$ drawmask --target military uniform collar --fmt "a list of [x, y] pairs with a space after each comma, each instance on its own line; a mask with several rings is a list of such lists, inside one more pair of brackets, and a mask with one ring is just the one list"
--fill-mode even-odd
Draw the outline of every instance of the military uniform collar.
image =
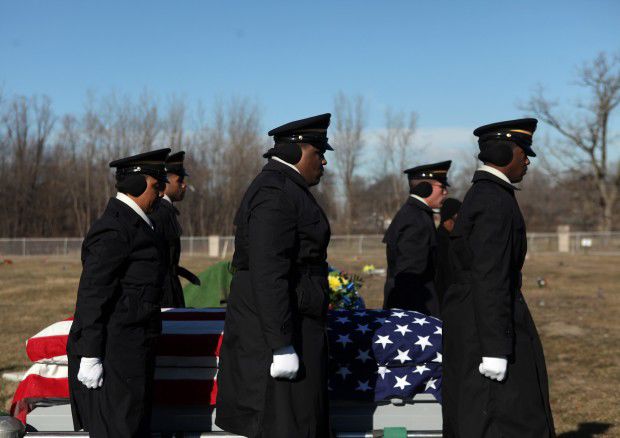
[[[489, 180], [494, 182], [512, 191], [520, 189], [512, 184], [505, 175], [496, 169], [489, 166], [481, 166], [474, 174], [472, 181], [474, 183], [480, 180]], [[496, 174], [500, 172], [501, 176]], [[490, 167], [493, 171], [488, 170]]]
[[160, 201], [159, 202], [161, 208], [167, 208], [173, 210], [175, 214], [180, 215], [179, 211], [174, 204], [167, 195], [164, 195]]
[[151, 221], [146, 214], [130, 197], [123, 193], [118, 192], [116, 196], [116, 199], [131, 208], [151, 229], [155, 229]]
[[297, 173], [301, 173], [300, 172], [294, 165], [287, 162], [278, 157], [274, 156], [273, 156], [269, 159], [276, 161], [285, 165], [296, 171]]
[[284, 174], [291, 179], [296, 183], [304, 188], [308, 188], [308, 184], [299, 172], [299, 171], [293, 169], [287, 165], [289, 163], [284, 163], [271, 159], [270, 159], [263, 169], [266, 170], [275, 170], [280, 172]]
[[410, 195], [407, 201], [407, 204], [414, 206], [430, 213], [433, 214], [433, 210], [432, 209], [424, 200], [424, 199], [418, 196], [414, 195]]

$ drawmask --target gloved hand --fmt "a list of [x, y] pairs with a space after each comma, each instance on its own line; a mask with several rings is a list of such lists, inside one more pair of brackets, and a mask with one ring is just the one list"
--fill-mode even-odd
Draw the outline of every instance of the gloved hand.
[[82, 357], [80, 363], [79, 371], [77, 377], [80, 382], [90, 389], [94, 389], [103, 386], [103, 367], [101, 359], [97, 357], [92, 358]]
[[503, 358], [491, 357], [483, 357], [481, 362], [479, 366], [479, 372], [483, 375], [493, 380], [502, 381], [506, 377], [507, 367], [507, 359], [502, 357]]
[[273, 361], [270, 368], [270, 373], [273, 378], [295, 379], [299, 366], [299, 359], [292, 345], [276, 349], [273, 354]]

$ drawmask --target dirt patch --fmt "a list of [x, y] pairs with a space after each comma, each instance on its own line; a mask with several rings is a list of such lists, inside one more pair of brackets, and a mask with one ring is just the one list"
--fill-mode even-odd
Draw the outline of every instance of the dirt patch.
[[569, 337], [578, 336], [582, 336], [585, 334], [585, 330], [578, 326], [565, 323], [561, 321], [548, 323], [541, 328], [541, 332], [548, 336], [565, 336]]

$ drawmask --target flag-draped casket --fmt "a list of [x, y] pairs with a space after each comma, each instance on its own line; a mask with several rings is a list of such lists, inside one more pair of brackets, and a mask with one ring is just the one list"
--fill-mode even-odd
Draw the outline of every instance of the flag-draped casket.
[[[418, 393], [431, 393], [439, 400], [441, 378], [441, 321], [417, 312], [393, 310], [367, 310], [349, 311], [337, 310], [330, 312], [328, 325], [330, 365], [329, 391], [331, 399], [376, 401], [394, 398], [410, 399]], [[162, 309], [163, 331], [158, 346], [154, 391], [154, 404], [159, 405], [192, 406], [211, 406], [215, 404], [217, 389], [217, 366], [223, 331], [225, 309]], [[15, 392], [11, 408], [11, 413], [24, 422], [32, 403], [45, 399], [68, 398], [66, 343], [72, 320], [68, 319], [50, 325], [28, 340], [26, 350], [29, 358], [34, 362]]]

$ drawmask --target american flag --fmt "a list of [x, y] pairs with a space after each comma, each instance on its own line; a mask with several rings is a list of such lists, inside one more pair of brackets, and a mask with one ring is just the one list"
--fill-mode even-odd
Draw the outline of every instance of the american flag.
[[[441, 321], [416, 312], [375, 310], [344, 311], [340, 310], [328, 313], [328, 328], [330, 348], [330, 398], [345, 400], [381, 400], [393, 398], [411, 398], [418, 393], [431, 393], [438, 398], [441, 380]], [[217, 392], [217, 368], [224, 325], [225, 309], [162, 309], [163, 331], [158, 345], [154, 391], [154, 403], [162, 405], [191, 405], [214, 406]], [[72, 322], [71, 318], [47, 326], [27, 341], [26, 351], [33, 364], [16, 390], [10, 412], [25, 423], [27, 414], [33, 402], [44, 399], [68, 398], [66, 343]]]
[[329, 383], [330, 398], [382, 401], [394, 398], [409, 399], [420, 393], [430, 393], [439, 401], [441, 392], [442, 324], [440, 320], [414, 311], [390, 310], [332, 311], [329, 315], [329, 344], [330, 348]]

